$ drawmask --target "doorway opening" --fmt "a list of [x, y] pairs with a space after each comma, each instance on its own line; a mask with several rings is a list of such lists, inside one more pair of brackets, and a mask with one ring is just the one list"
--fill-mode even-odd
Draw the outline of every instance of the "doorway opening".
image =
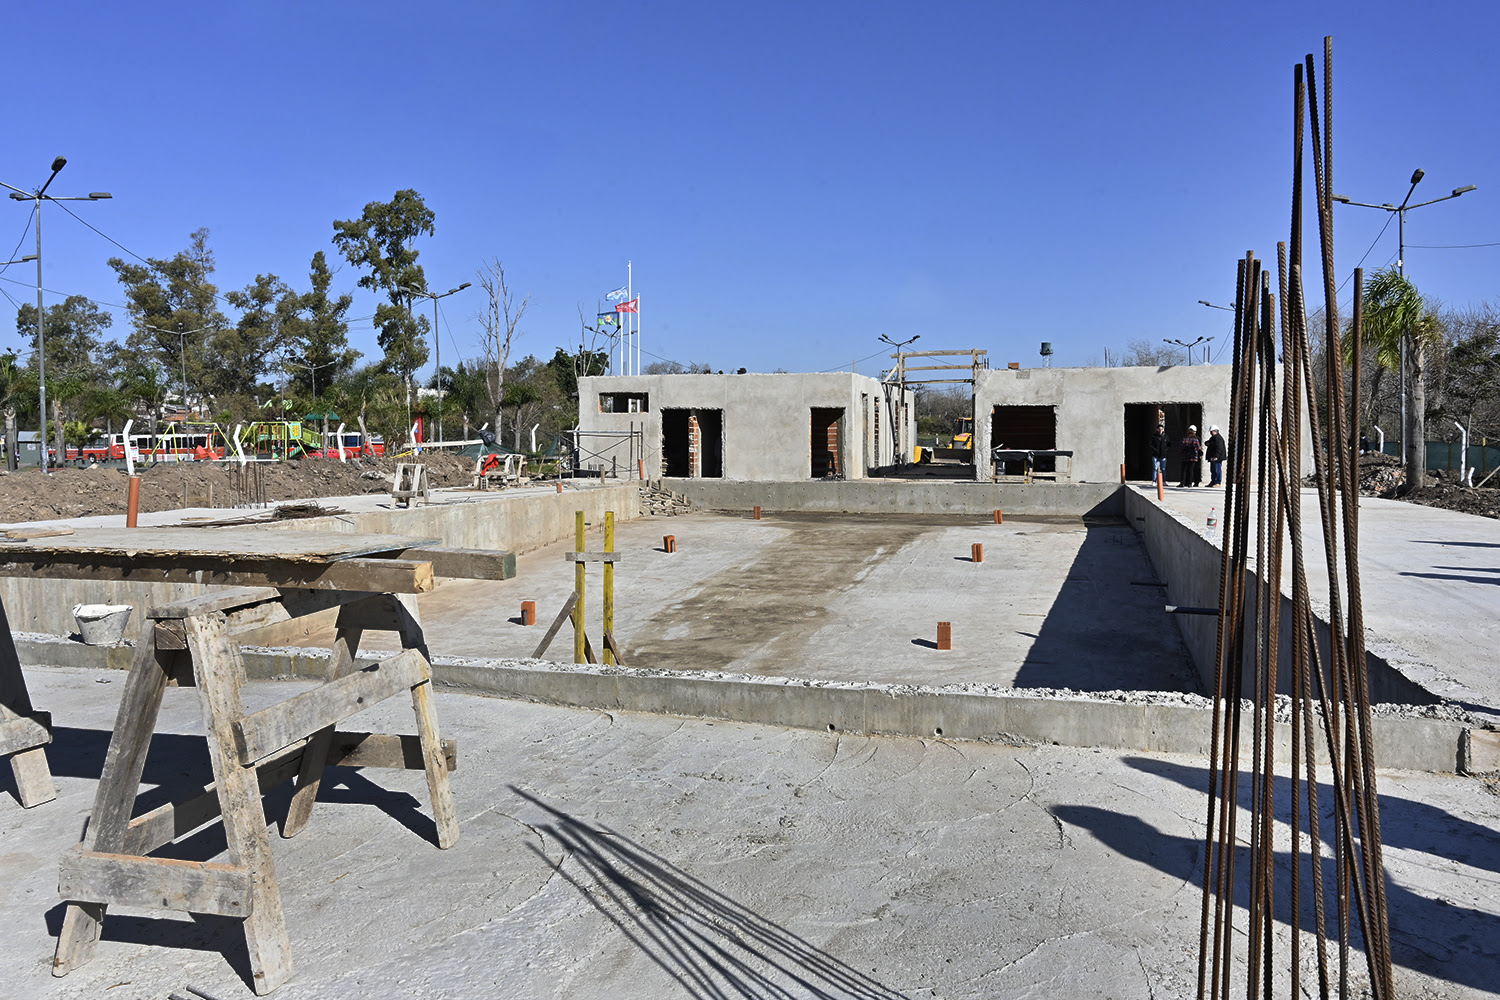
[[811, 409], [810, 448], [810, 477], [816, 479], [843, 476], [840, 447], [843, 435], [844, 408], [831, 408], [815, 407]]
[[[1056, 450], [1056, 407], [1043, 405], [997, 405], [992, 410], [991, 443], [992, 448], [1035, 450]], [[1002, 468], [995, 470], [999, 475], [1022, 475], [1026, 472], [1024, 461], [1005, 461]], [[1036, 456], [1033, 471], [1050, 473], [1056, 471], [1056, 459], [1052, 456]]]
[[1202, 403], [1153, 402], [1149, 403], [1127, 403], [1124, 407], [1124, 460], [1127, 480], [1153, 481], [1150, 441], [1160, 415], [1169, 439], [1166, 482], [1173, 483], [1180, 481], [1181, 465], [1179, 446], [1190, 425], [1196, 426], [1202, 435]]
[[723, 410], [717, 409], [663, 408], [661, 412], [662, 442], [662, 475], [672, 478], [723, 478]]

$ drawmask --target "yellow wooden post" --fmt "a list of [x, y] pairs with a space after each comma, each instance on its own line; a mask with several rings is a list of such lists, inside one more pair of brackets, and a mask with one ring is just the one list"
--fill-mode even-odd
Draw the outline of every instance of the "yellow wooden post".
[[[602, 610], [604, 634], [612, 639], [614, 620], [614, 563], [605, 561], [603, 571], [603, 601]], [[605, 513], [605, 531], [604, 552], [609, 553], [614, 552], [615, 534], [615, 513], [610, 511]], [[612, 643], [602, 643], [602, 662], [608, 666], [615, 663]]]
[[577, 598], [573, 613], [573, 622], [575, 631], [574, 642], [574, 663], [585, 663], [585, 602], [584, 598], [585, 578], [585, 565], [582, 559], [586, 544], [585, 537], [585, 513], [580, 509], [575, 516], [577, 561], [575, 565], [575, 590]]

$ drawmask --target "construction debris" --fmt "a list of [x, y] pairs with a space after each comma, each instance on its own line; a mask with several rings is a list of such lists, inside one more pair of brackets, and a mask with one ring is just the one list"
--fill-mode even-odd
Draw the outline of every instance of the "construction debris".
[[663, 488], [660, 484], [646, 482], [639, 488], [643, 506], [653, 515], [673, 516], [691, 511], [691, 501], [685, 496]]

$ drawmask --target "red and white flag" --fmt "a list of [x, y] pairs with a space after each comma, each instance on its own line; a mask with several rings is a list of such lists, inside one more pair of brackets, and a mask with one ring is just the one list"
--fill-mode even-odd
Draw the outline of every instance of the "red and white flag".
[[617, 313], [639, 313], [638, 306], [639, 298], [637, 297], [628, 301], [616, 304], [615, 309]]

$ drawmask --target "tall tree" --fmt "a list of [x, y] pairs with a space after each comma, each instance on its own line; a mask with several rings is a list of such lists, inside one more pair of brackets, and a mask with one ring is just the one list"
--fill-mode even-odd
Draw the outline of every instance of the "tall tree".
[[1420, 491], [1426, 471], [1426, 410], [1425, 375], [1427, 350], [1440, 331], [1438, 325], [1427, 312], [1423, 298], [1414, 285], [1392, 267], [1375, 271], [1366, 281], [1364, 300], [1364, 338], [1366, 346], [1373, 350], [1376, 365], [1395, 370], [1399, 369], [1403, 342], [1406, 348], [1407, 401], [1404, 439], [1405, 493]]
[[419, 253], [414, 247], [416, 238], [435, 234], [435, 216], [415, 189], [398, 190], [390, 202], [369, 202], [359, 219], [335, 221], [333, 243], [349, 263], [364, 271], [357, 285], [385, 295], [388, 300], [378, 305], [373, 318], [384, 355], [383, 367], [399, 376], [406, 387], [412, 386], [414, 373], [424, 365], [428, 357], [426, 338], [431, 326], [425, 317], [414, 314], [406, 287], [426, 291], [424, 270], [417, 262]]
[[485, 332], [483, 347], [486, 370], [486, 387], [497, 433], [502, 424], [502, 410], [505, 404], [505, 375], [512, 346], [517, 333], [517, 327], [529, 304], [530, 295], [525, 296], [517, 305], [513, 292], [508, 286], [502, 261], [497, 257], [483, 263], [478, 273], [479, 281], [487, 296], [487, 310], [481, 317], [481, 324]]
[[347, 378], [362, 353], [349, 346], [347, 312], [352, 307], [353, 296], [346, 293], [333, 298], [329, 293], [333, 277], [322, 250], [314, 254], [310, 267], [311, 290], [298, 297], [296, 313], [286, 322], [289, 379], [289, 391], [316, 401], [335, 383]]
[[234, 394], [253, 395], [260, 379], [273, 370], [272, 358], [281, 349], [287, 338], [287, 328], [294, 320], [299, 307], [299, 296], [275, 275], [259, 275], [242, 290], [228, 292], [224, 298], [241, 313], [237, 323], [216, 335], [212, 355], [207, 364], [203, 389], [215, 396]]
[[[178, 373], [180, 382], [184, 369], [190, 392], [204, 381], [216, 334], [229, 326], [227, 319], [217, 306], [218, 290], [211, 280], [215, 267], [208, 229], [202, 227], [191, 234], [189, 247], [167, 260], [148, 259], [144, 266], [115, 258], [108, 260], [125, 292], [127, 309], [135, 328], [126, 345], [134, 350], [152, 350], [166, 369]], [[184, 337], [190, 331], [202, 331]]]
[[[74, 295], [66, 298], [63, 302], [46, 308], [46, 357], [49, 374], [96, 373], [95, 354], [101, 348], [103, 331], [112, 325], [112, 315], [100, 309], [96, 303], [84, 296]], [[30, 366], [37, 366], [36, 307], [26, 303], [19, 308], [17, 318], [17, 334], [30, 345]]]

